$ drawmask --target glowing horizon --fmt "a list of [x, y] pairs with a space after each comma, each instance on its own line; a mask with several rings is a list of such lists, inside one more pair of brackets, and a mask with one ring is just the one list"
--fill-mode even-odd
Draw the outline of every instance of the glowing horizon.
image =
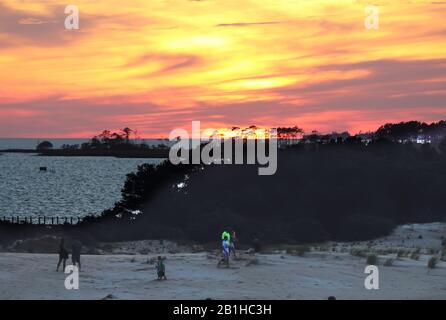
[[245, 1], [227, 0], [136, 0], [127, 5], [117, 0], [100, 1], [74, 0], [80, 11], [80, 30], [64, 30], [64, 9], [67, 4], [57, 0], [35, 1], [0, 0], [0, 137], [15, 137], [90, 138], [105, 129], [116, 130], [125, 127], [137, 129], [144, 138], [166, 137], [174, 128], [189, 128], [192, 120], [199, 120], [207, 128], [298, 126], [308, 132], [348, 131], [353, 134], [377, 129], [382, 123], [414, 120], [430, 122], [446, 119], [446, 24], [444, 20], [446, 2], [410, 1], [373, 1], [380, 9], [379, 30], [367, 30], [364, 26], [366, 2], [351, 0], [249, 0]]

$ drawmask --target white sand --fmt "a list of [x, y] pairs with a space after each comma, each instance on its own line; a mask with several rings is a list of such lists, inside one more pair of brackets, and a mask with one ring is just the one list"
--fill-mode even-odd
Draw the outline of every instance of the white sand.
[[[206, 253], [189, 253], [165, 254], [168, 281], [156, 282], [154, 264], [147, 264], [148, 256], [153, 259], [154, 255], [83, 255], [83, 269], [80, 275], [80, 290], [66, 290], [64, 284], [65, 276], [62, 272], [56, 273], [57, 256], [48, 254], [0, 253], [0, 299], [101, 299], [110, 294], [119, 299], [325, 299], [332, 295], [339, 299], [446, 299], [446, 262], [439, 262], [437, 268], [428, 271], [427, 262], [430, 257], [429, 248], [440, 248], [445, 226], [441, 224], [405, 226], [398, 228], [392, 237], [377, 240], [372, 243], [336, 244], [336, 252], [331, 251], [333, 244], [328, 244], [329, 250], [324, 252], [312, 251], [302, 258], [283, 253], [273, 254], [252, 255], [244, 254], [242, 260], [234, 261], [230, 269], [216, 269], [217, 258]], [[419, 261], [412, 260], [408, 257], [394, 259], [394, 266], [383, 266], [382, 263], [389, 258], [396, 258], [396, 254], [380, 255], [380, 290], [370, 290], [364, 289], [364, 278], [365, 258], [356, 257], [344, 251], [364, 247], [368, 244], [374, 248], [383, 249], [404, 247], [408, 248], [421, 247], [422, 253]], [[247, 261], [257, 258], [258, 264], [247, 266]], [[418, 239], [419, 234], [423, 234], [423, 239]], [[413, 239], [406, 239], [409, 233]]]

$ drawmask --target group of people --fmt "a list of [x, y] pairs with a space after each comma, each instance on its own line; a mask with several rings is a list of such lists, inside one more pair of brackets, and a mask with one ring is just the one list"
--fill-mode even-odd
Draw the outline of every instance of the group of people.
[[[229, 262], [231, 254], [236, 258], [237, 256], [236, 251], [237, 243], [237, 239], [236, 234], [234, 230], [230, 232], [226, 230], [221, 234], [222, 244], [222, 257], [217, 266], [224, 264], [229, 268]], [[72, 264], [80, 269], [81, 269], [81, 260], [80, 260], [82, 244], [77, 240], [72, 241], [72, 250], [71, 254], [72, 260]], [[66, 266], [66, 262], [69, 257], [69, 253], [65, 245], [65, 240], [66, 239], [62, 238], [59, 245], [59, 260], [57, 266], [56, 271], [59, 271], [60, 265], [63, 264], [63, 271], [65, 271]], [[165, 267], [164, 260], [161, 256], [158, 256], [156, 267], [157, 272], [158, 280], [167, 280]]]
[[[78, 267], [79, 271], [81, 268], [81, 260], [80, 260], [82, 245], [80, 241], [76, 240], [74, 240], [72, 244], [72, 250], [71, 254], [72, 258], [72, 263], [73, 265]], [[59, 271], [60, 266], [62, 263], [63, 267], [62, 271], [65, 272], [66, 265], [66, 261], [67, 261], [69, 257], [69, 253], [67, 249], [66, 250], [65, 242], [64, 238], [62, 238], [59, 245], [59, 260], [57, 266], [56, 271]]]
[[[233, 229], [231, 232], [224, 230], [221, 236], [222, 242], [222, 257], [218, 264], [219, 268], [223, 263], [229, 268], [229, 264], [230, 256], [232, 255], [237, 258], [236, 250], [237, 246], [237, 238], [236, 233]], [[167, 280], [166, 275], [166, 270], [164, 262], [164, 258], [158, 255], [156, 267], [157, 273], [157, 280]]]
[[230, 232], [226, 230], [222, 232], [222, 257], [218, 264], [218, 266], [225, 264], [227, 268], [228, 266], [229, 268], [229, 262], [231, 254], [236, 258], [237, 257], [236, 252], [237, 239], [235, 231]]
[[[221, 235], [222, 241], [222, 257], [218, 264], [219, 268], [223, 263], [229, 268], [229, 262], [231, 254], [236, 258], [237, 258], [236, 250], [237, 246], [237, 238], [236, 233], [234, 230], [230, 232], [225, 230]], [[158, 255], [156, 267], [157, 273], [157, 280], [167, 280], [165, 267], [164, 260], [165, 259]]]

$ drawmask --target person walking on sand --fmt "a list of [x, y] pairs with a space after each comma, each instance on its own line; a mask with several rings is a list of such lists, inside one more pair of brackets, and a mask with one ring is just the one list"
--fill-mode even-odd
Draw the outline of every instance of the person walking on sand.
[[161, 256], [158, 256], [157, 265], [156, 265], [158, 280], [167, 280], [165, 273], [165, 265]]
[[226, 238], [228, 242], [229, 246], [229, 250], [231, 250], [231, 233], [225, 230], [231, 230], [229, 229], [225, 229], [222, 234], [222, 237], [221, 238], [223, 242], [225, 239]]
[[80, 261], [82, 245], [80, 241], [78, 240], [74, 240], [72, 246], [72, 262], [73, 266], [77, 266], [80, 272], [81, 268], [81, 261]]
[[225, 235], [222, 244], [222, 257], [220, 261], [218, 263], [218, 267], [220, 267], [220, 265], [224, 263], [225, 264], [227, 268], [229, 268], [229, 264], [230, 246], [227, 235], [226, 237]]
[[238, 240], [236, 236], [236, 232], [233, 230], [231, 235], [230, 248], [230, 254], [231, 252], [234, 256], [234, 258], [237, 258], [236, 252], [237, 244], [238, 244]]
[[65, 272], [66, 264], [66, 262], [69, 256], [67, 249], [65, 247], [65, 243], [64, 238], [62, 238], [59, 245], [59, 260], [57, 266], [56, 271], [57, 273], [62, 262], [63, 264], [63, 272]]

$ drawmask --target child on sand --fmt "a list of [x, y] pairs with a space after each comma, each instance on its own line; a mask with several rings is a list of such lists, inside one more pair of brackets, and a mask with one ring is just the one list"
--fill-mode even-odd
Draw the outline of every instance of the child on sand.
[[161, 256], [158, 256], [158, 259], [156, 267], [157, 270], [158, 280], [167, 280], [165, 273], [165, 266], [163, 260]]

